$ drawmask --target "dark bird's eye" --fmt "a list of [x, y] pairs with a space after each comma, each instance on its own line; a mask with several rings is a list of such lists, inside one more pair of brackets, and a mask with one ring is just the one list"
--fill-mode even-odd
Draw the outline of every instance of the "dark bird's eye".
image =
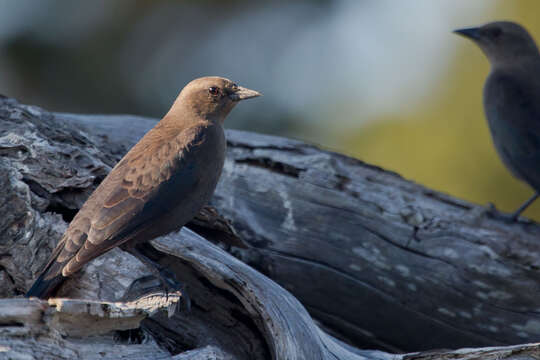
[[210, 94], [215, 95], [219, 94], [219, 88], [215, 87], [210, 87], [208, 90]]
[[488, 32], [489, 36], [492, 38], [497, 38], [502, 34], [502, 30], [500, 28], [496, 27], [494, 28], [490, 28]]

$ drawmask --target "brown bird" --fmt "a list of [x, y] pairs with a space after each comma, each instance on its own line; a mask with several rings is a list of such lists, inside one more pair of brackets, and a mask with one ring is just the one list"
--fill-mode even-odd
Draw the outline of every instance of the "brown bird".
[[26, 295], [47, 299], [63, 281], [93, 259], [113, 248], [119, 246], [133, 254], [150, 267], [167, 289], [170, 279], [163, 280], [164, 270], [137, 249], [138, 245], [157, 237], [179, 229], [194, 217], [213, 194], [223, 167], [226, 147], [223, 123], [227, 115], [239, 101], [259, 96], [259, 92], [238, 86], [227, 79], [219, 77], [205, 77], [191, 81], [182, 91], [165, 117], [138, 142], [118, 163], [87, 200], [72, 221], [51, 256], [46, 266]]
[[[487, 57], [491, 65], [491, 70], [484, 86], [483, 98], [485, 112], [495, 147], [503, 162], [516, 177], [530, 185], [535, 191], [534, 195], [524, 203], [510, 216], [510, 220], [515, 221], [524, 210], [538, 198], [540, 191], [540, 55], [537, 47], [533, 39], [523, 27], [513, 22], [492, 22], [480, 27], [460, 29], [454, 32], [470, 39], [478, 45]], [[494, 211], [494, 215], [503, 216]]]

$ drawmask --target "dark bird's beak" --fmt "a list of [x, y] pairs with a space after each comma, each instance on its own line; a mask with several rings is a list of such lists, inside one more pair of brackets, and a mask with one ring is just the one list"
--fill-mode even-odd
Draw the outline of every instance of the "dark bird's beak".
[[475, 27], [471, 28], [466, 28], [454, 30], [454, 33], [465, 37], [474, 40], [478, 40], [480, 36], [479, 35], [479, 28]]
[[239, 101], [256, 97], [262, 96], [262, 94], [254, 90], [253, 90], [239, 86], [228, 96], [234, 101]]

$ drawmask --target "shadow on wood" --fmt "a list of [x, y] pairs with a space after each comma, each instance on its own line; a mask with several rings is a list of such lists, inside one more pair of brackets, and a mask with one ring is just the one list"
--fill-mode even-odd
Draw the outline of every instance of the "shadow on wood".
[[[535, 341], [540, 333], [540, 319], [537, 311], [539, 227], [533, 223], [504, 224], [482, 216], [482, 208], [424, 188], [376, 167], [296, 141], [236, 131], [228, 131], [229, 150], [225, 169], [212, 203], [218, 213], [208, 208], [190, 226], [237, 257], [240, 261], [186, 229], [153, 242], [160, 262], [174, 270], [179, 280], [188, 283], [193, 305], [191, 313], [178, 312], [170, 319], [163, 310], [135, 325], [135, 338], [150, 339], [138, 343], [140, 354], [157, 348], [154, 358], [195, 358], [199, 356], [246, 359], [341, 359], [464, 358], [469, 355], [512, 357], [539, 354], [537, 345], [521, 345], [514, 348], [486, 349], [397, 356], [375, 351], [362, 351], [357, 348], [379, 348], [394, 352], [444, 348], [517, 344]], [[21, 105], [10, 99], [0, 99], [0, 177], [2, 212], [0, 224], [0, 296], [11, 297], [24, 292], [81, 204], [122, 154], [156, 122], [141, 117], [52, 114], [38, 108]], [[145, 268], [128, 254], [116, 249], [92, 262], [61, 289], [61, 295], [93, 301], [115, 301], [123, 297], [132, 282], [147, 275]], [[59, 336], [51, 326], [37, 342], [31, 326], [16, 339], [12, 320], [0, 328], [0, 348], [21, 349], [24, 343], [30, 351], [77, 351], [76, 342], [105, 346], [104, 357], [117, 350], [118, 332], [99, 335], [92, 339], [63, 339], [67, 345], [54, 345]], [[80, 348], [79, 357], [91, 358], [91, 354]], [[9, 309], [11, 303], [1, 302], [0, 312]]]

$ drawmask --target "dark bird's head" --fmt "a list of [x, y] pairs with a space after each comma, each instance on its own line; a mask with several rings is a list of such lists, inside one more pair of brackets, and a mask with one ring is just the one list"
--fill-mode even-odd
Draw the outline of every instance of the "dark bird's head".
[[202, 77], [194, 80], [187, 84], [180, 93], [169, 113], [190, 111], [207, 120], [223, 122], [225, 118], [233, 108], [239, 101], [255, 97], [262, 96], [259, 92], [239, 86], [230, 80], [220, 77]]
[[462, 36], [469, 38], [479, 46], [485, 54], [490, 62], [493, 66], [513, 64], [525, 59], [539, 59], [539, 53], [533, 38], [529, 34], [522, 26], [513, 22], [502, 21], [498, 22], [492, 22], [479, 27], [467, 28], [455, 30], [454, 32]]

